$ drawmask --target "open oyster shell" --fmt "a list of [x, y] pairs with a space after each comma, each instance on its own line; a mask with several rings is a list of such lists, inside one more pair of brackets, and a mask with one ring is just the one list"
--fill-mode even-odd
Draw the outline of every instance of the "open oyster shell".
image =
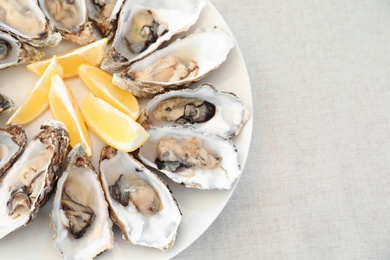
[[58, 178], [57, 174], [65, 158], [69, 142], [69, 138], [68, 133], [63, 124], [54, 120], [50, 120], [41, 126], [41, 130], [27, 145], [24, 152], [9, 170], [2, 182], [0, 184], [0, 238], [1, 238], [34, 220], [39, 210], [47, 201], [51, 195], [54, 186]]
[[54, 31], [52, 27], [47, 23], [45, 15], [38, 6], [37, 0], [4, 0], [0, 2], [0, 29], [15, 36], [22, 41], [37, 47], [50, 46], [55, 46], [60, 42], [62, 38], [60, 34]]
[[68, 155], [65, 170], [58, 181], [56, 193], [53, 202], [53, 209], [51, 215], [51, 225], [56, 233], [54, 237], [56, 248], [61, 251], [65, 259], [91, 259], [104, 251], [112, 249], [114, 240], [112, 229], [112, 222], [109, 217], [108, 208], [98, 177], [91, 163], [88, 159], [81, 145], [77, 144]]
[[249, 118], [250, 113], [243, 103], [238, 97], [231, 93], [217, 91], [211, 84], [204, 84], [195, 89], [190, 89], [171, 91], [155, 96], [146, 106], [142, 111], [138, 121], [146, 130], [151, 126], [160, 126], [190, 124], [196, 128], [206, 132], [214, 133], [223, 137], [230, 137], [238, 135], [242, 127]]
[[88, 21], [87, 7], [86, 0], [38, 0], [42, 10], [53, 26], [60, 32], [64, 39], [68, 40], [76, 44], [85, 45], [94, 41], [95, 37], [92, 23]]
[[110, 209], [110, 215], [113, 220], [122, 230], [123, 238], [133, 244], [157, 248], [164, 251], [172, 247], [176, 237], [176, 232], [181, 220], [181, 213], [175, 200], [165, 182], [132, 157], [129, 153], [122, 152], [110, 147], [104, 147], [101, 153], [100, 162], [100, 178]]
[[34, 62], [40, 60], [44, 56], [43, 52], [27, 44], [21, 42], [15, 38], [8, 34], [0, 31], [0, 69], [3, 69], [21, 64], [29, 63]]
[[201, 11], [205, 5], [204, 0], [184, 0], [178, 1], [162, 0], [158, 1], [152, 0], [135, 0], [125, 2], [121, 11], [118, 23], [118, 28], [111, 48], [102, 63], [101, 68], [107, 71], [113, 72], [122, 70], [134, 62], [148, 55], [159, 47], [164, 42], [168, 40], [175, 34], [188, 30], [197, 20]]
[[241, 174], [241, 171], [236, 148], [232, 141], [213, 134], [200, 131], [190, 126], [181, 126], [177, 127], [169, 126], [167, 127], [153, 127], [148, 130], [150, 137], [138, 151], [137, 157], [145, 164], [163, 173], [175, 182], [183, 184], [187, 187], [191, 188], [206, 189], [230, 189]]
[[99, 29], [103, 37], [108, 38], [109, 40], [113, 38], [117, 27], [117, 19], [123, 3], [126, 1], [124, 0], [87, 0], [88, 14], [89, 17]]
[[2, 177], [6, 170], [11, 166], [12, 166], [15, 161], [24, 150], [26, 146], [27, 142], [27, 136], [23, 127], [19, 125], [13, 125], [6, 128], [0, 129], [0, 183], [2, 178]]
[[217, 68], [225, 61], [230, 50], [234, 45], [233, 39], [222, 30], [218, 28], [201, 29], [186, 37], [175, 41], [166, 47], [156, 51], [151, 55], [134, 63], [131, 67], [113, 75], [113, 84], [130, 92], [137, 96], [146, 97], [174, 89], [187, 87], [191, 84], [200, 80], [213, 70]]

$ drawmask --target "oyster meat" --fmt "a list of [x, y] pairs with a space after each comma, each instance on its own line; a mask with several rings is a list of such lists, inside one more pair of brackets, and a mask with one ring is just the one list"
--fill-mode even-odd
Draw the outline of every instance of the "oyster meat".
[[162, 43], [168, 40], [175, 34], [188, 30], [197, 20], [201, 11], [205, 5], [205, 0], [184, 0], [178, 1], [162, 0], [158, 1], [150, 0], [136, 0], [125, 2], [119, 16], [118, 27], [112, 46], [102, 63], [101, 68], [108, 71], [115, 72], [119, 71], [127, 67], [134, 62], [141, 59], [157, 49]]
[[129, 91], [137, 96], [146, 97], [174, 89], [187, 87], [194, 82], [198, 81], [204, 77], [210, 72], [218, 67], [225, 61], [230, 50], [234, 45], [233, 39], [222, 30], [218, 28], [198, 30], [194, 33], [184, 38], [177, 40], [166, 47], [156, 51], [151, 55], [134, 63], [131, 67], [113, 75], [113, 81], [114, 85]]
[[11, 166], [12, 166], [15, 161], [24, 150], [27, 143], [27, 136], [25, 132], [24, 128], [19, 125], [13, 125], [6, 128], [0, 129], [0, 182], [3, 175], [6, 170]]
[[81, 145], [79, 144], [72, 149], [68, 156], [65, 170], [58, 181], [56, 193], [53, 202], [53, 209], [51, 215], [51, 225], [56, 234], [54, 235], [55, 245], [62, 253], [65, 259], [91, 259], [107, 250], [112, 250], [114, 241], [112, 229], [112, 222], [109, 216], [107, 203], [105, 199], [103, 191], [97, 175], [91, 163], [88, 159]]
[[39, 3], [44, 13], [48, 18], [53, 25], [61, 34], [63, 38], [77, 44], [84, 45], [93, 42], [95, 39], [92, 22], [88, 21], [88, 14], [86, 0], [39, 0]]
[[40, 60], [44, 56], [43, 52], [27, 44], [21, 42], [15, 38], [8, 34], [0, 31], [0, 69], [3, 69], [21, 64], [29, 63], [34, 62]]
[[138, 121], [146, 130], [151, 126], [156, 126], [177, 125], [190, 124], [199, 129], [206, 132], [210, 132], [225, 137], [237, 136], [241, 129], [249, 117], [249, 111], [238, 97], [231, 93], [218, 91], [210, 84], [204, 84], [195, 89], [190, 89], [171, 91], [155, 96], [146, 106], [142, 111]]
[[6, 96], [2, 94], [0, 94], [0, 115], [8, 114], [12, 112], [15, 108], [15, 104], [13, 100]]
[[113, 38], [117, 27], [117, 18], [123, 4], [125, 0], [87, 0], [88, 12], [89, 17], [99, 29], [103, 37], [109, 38], [109, 40]]
[[163, 173], [175, 182], [183, 184], [187, 187], [202, 189], [230, 189], [241, 174], [236, 147], [231, 140], [213, 134], [200, 131], [190, 126], [179, 126], [177, 127], [170, 126], [166, 127], [152, 127], [148, 130], [150, 137], [147, 141], [138, 151], [137, 157], [145, 164]]
[[54, 186], [58, 177], [58, 171], [62, 165], [66, 155], [69, 142], [69, 138], [68, 133], [63, 124], [54, 120], [50, 120], [41, 126], [41, 130], [27, 145], [24, 152], [9, 170], [0, 184], [0, 238], [1, 238], [34, 220], [39, 210], [47, 201], [51, 195]]
[[22, 41], [37, 47], [50, 46], [55, 46], [60, 42], [62, 38], [60, 34], [54, 31], [52, 27], [47, 23], [45, 15], [38, 6], [37, 0], [0, 0], [0, 30], [10, 33]]
[[172, 247], [176, 237], [176, 232], [181, 220], [181, 213], [175, 200], [165, 182], [139, 162], [133, 158], [131, 154], [119, 151], [111, 147], [104, 147], [101, 153], [99, 169], [100, 174], [100, 178], [110, 209], [111, 218], [122, 230], [123, 238], [133, 244], [157, 248], [165, 251]]

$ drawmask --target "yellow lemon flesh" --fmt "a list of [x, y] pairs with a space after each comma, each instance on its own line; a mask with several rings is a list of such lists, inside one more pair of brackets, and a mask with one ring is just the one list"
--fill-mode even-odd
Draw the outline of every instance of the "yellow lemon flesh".
[[[63, 77], [66, 78], [77, 76], [77, 69], [79, 65], [84, 64], [88, 64], [97, 66], [101, 63], [105, 55], [105, 48], [108, 41], [106, 37], [102, 39], [87, 45], [78, 48], [58, 55], [58, 61], [62, 66], [64, 70], [64, 74]], [[40, 61], [27, 65], [28, 69], [38, 75], [42, 75], [46, 68], [50, 64], [50, 59]]]
[[60, 64], [58, 64], [58, 60], [56, 56], [53, 56], [43, 74], [39, 79], [30, 93], [24, 101], [6, 123], [7, 125], [16, 124], [26, 125], [42, 114], [49, 106], [48, 96], [49, 94], [51, 83], [51, 76], [56, 73], [61, 78], [63, 74], [63, 70]]
[[84, 119], [90, 130], [94, 132], [99, 138], [109, 145], [121, 151], [130, 152], [135, 150], [145, 143], [149, 137], [149, 133], [146, 132], [143, 127], [126, 114], [120, 111], [108, 103], [101, 99], [96, 97], [90, 92], [83, 101], [81, 109]]
[[78, 107], [71, 91], [63, 81], [58, 74], [53, 74], [51, 81], [51, 88], [49, 94], [49, 102], [52, 113], [55, 119], [62, 121], [66, 126], [68, 130], [70, 137], [70, 143], [72, 148], [80, 142], [88, 157], [92, 156], [91, 142], [87, 127], [83, 119], [83, 117]]
[[78, 67], [78, 74], [81, 79], [84, 83], [95, 96], [102, 99], [110, 104], [122, 112], [129, 115], [135, 120], [137, 119], [140, 113], [138, 102], [137, 100], [131, 93], [116, 86], [112, 82], [112, 76], [100, 69], [90, 65], [84, 64]]

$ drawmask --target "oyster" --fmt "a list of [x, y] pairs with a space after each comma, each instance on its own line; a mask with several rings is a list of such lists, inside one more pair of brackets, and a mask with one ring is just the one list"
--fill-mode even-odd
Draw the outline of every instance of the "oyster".
[[88, 12], [89, 17], [99, 29], [103, 37], [110, 39], [114, 37], [115, 31], [117, 27], [117, 18], [120, 11], [123, 3], [126, 0], [87, 0]]
[[146, 143], [139, 149], [137, 156], [143, 163], [163, 173], [175, 182], [184, 184], [186, 187], [202, 189], [230, 189], [241, 174], [240, 164], [239, 166], [237, 151], [232, 141], [213, 134], [203, 132], [196, 129], [191, 126], [186, 126], [172, 127], [153, 128], [147, 129], [151, 136]]
[[137, 60], [141, 59], [155, 50], [164, 42], [168, 40], [175, 34], [188, 30], [197, 20], [201, 11], [205, 5], [204, 0], [186, 0], [176, 1], [162, 0], [158, 1], [148, 0], [135, 0], [133, 1], [128, 1], [124, 4], [120, 14], [117, 31], [111, 48], [102, 63], [101, 68], [105, 70], [113, 72], [122, 70]]
[[15, 107], [15, 104], [13, 100], [2, 94], [0, 94], [0, 115], [12, 113]]
[[48, 18], [53, 25], [61, 34], [63, 38], [77, 44], [84, 45], [93, 42], [95, 39], [92, 23], [88, 21], [88, 18], [86, 0], [39, 0], [39, 3], [44, 13]]
[[24, 150], [27, 143], [27, 136], [23, 128], [19, 125], [13, 125], [4, 129], [0, 129], [0, 181], [5, 171], [6, 171], [14, 162], [18, 157]]
[[39, 7], [36, 0], [0, 0], [0, 30], [10, 33], [22, 41], [37, 47], [50, 46], [55, 46], [62, 40], [61, 35], [53, 30], [47, 22], [44, 14]]
[[9, 170], [0, 185], [0, 238], [1, 238], [34, 220], [39, 210], [47, 201], [52, 193], [53, 187], [58, 177], [57, 173], [64, 161], [69, 143], [69, 138], [68, 133], [63, 124], [54, 120], [50, 120], [41, 126], [41, 130], [27, 145], [24, 152]]
[[165, 182], [132, 157], [129, 153], [122, 152], [110, 147], [104, 147], [101, 153], [100, 162], [100, 178], [110, 209], [110, 215], [113, 220], [122, 230], [123, 238], [133, 244], [151, 247], [158, 248], [164, 251], [172, 247], [176, 237], [176, 232], [181, 219], [181, 213], [176, 202], [167, 186]]
[[79, 144], [72, 149], [68, 156], [65, 170], [58, 181], [56, 193], [53, 202], [53, 209], [51, 215], [51, 225], [57, 234], [54, 237], [55, 241], [55, 245], [62, 253], [65, 259], [91, 259], [104, 251], [112, 249], [114, 240], [113, 236], [111, 219], [109, 218], [108, 207], [102, 188], [97, 175], [91, 163], [87, 158], [82, 146]]
[[179, 125], [190, 124], [199, 129], [206, 132], [210, 132], [225, 137], [231, 137], [237, 135], [249, 117], [249, 111], [238, 97], [233, 94], [216, 90], [211, 84], [204, 84], [195, 89], [191, 89], [172, 91], [155, 96], [146, 106], [141, 113], [138, 121], [146, 130], [151, 126]]
[[214, 28], [207, 30], [200, 30], [182, 39], [177, 40], [166, 47], [141, 60], [136, 62], [128, 69], [113, 75], [113, 81], [114, 85], [129, 91], [137, 96], [151, 96], [173, 89], [187, 87], [192, 83], [200, 80], [210, 72], [218, 67], [225, 61], [230, 50], [234, 45], [232, 38], [227, 35], [224, 31], [218, 28]]
[[0, 31], [0, 69], [3, 69], [20, 64], [31, 63], [40, 60], [44, 55], [44, 53], [29, 45], [21, 42], [15, 38], [10, 35]]

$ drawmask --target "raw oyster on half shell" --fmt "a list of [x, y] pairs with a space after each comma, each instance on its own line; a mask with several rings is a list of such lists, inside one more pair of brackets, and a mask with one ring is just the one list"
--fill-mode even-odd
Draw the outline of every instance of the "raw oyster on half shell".
[[176, 232], [181, 220], [181, 213], [175, 200], [165, 182], [139, 162], [133, 158], [131, 154], [119, 151], [111, 147], [104, 147], [101, 153], [99, 169], [100, 174], [100, 178], [110, 209], [111, 218], [122, 230], [123, 238], [133, 244], [157, 248], [165, 251], [172, 247], [176, 237]]
[[43, 52], [27, 44], [21, 42], [15, 38], [8, 34], [0, 31], [0, 69], [4, 69], [13, 66], [34, 62], [40, 60], [44, 56]]
[[81, 145], [79, 144], [72, 149], [68, 156], [65, 170], [58, 181], [56, 193], [53, 202], [53, 209], [51, 215], [51, 225], [56, 233], [54, 237], [56, 248], [61, 251], [65, 259], [91, 259], [107, 250], [112, 250], [114, 241], [112, 229], [112, 222], [109, 216], [107, 203], [105, 199], [103, 191], [97, 175], [91, 163], [88, 159]]
[[129, 91], [137, 96], [146, 97], [174, 89], [187, 87], [191, 84], [200, 80], [213, 70], [217, 68], [225, 61], [230, 50], [234, 45], [233, 39], [222, 30], [218, 28], [198, 30], [194, 33], [184, 38], [177, 40], [166, 47], [156, 51], [151, 55], [134, 63], [131, 67], [113, 75], [113, 81], [114, 85]]
[[0, 129], [0, 182], [1, 182], [2, 177], [6, 170], [11, 166], [12, 166], [15, 161], [24, 150], [26, 146], [27, 142], [27, 136], [23, 127], [19, 125], [12, 125], [8, 127]]
[[99, 29], [103, 37], [110, 39], [114, 38], [115, 31], [117, 27], [117, 19], [122, 6], [125, 0], [87, 0], [88, 14], [89, 17]]
[[55, 28], [60, 32], [64, 39], [68, 40], [76, 44], [85, 45], [94, 41], [95, 39], [92, 22], [88, 21], [88, 12], [87, 7], [86, 0], [38, 0], [42, 10], [46, 16]]
[[155, 96], [146, 106], [142, 111], [138, 121], [146, 130], [151, 126], [160, 126], [190, 124], [196, 128], [206, 132], [214, 133], [223, 137], [230, 137], [238, 135], [241, 129], [249, 117], [249, 111], [238, 97], [231, 93], [218, 91], [210, 84], [204, 84], [195, 89], [190, 89], [171, 91]]
[[188, 30], [197, 20], [201, 11], [205, 5], [204, 0], [184, 0], [178, 1], [162, 0], [158, 1], [154, 0], [134, 0], [125, 2], [120, 14], [117, 31], [111, 48], [105, 57], [101, 66], [102, 69], [113, 72], [119, 71], [127, 67], [134, 62], [141, 59], [154, 51], [164, 42], [168, 40], [175, 34]]
[[55, 184], [58, 178], [58, 172], [65, 158], [69, 144], [69, 136], [65, 127], [60, 121], [50, 120], [41, 126], [41, 130], [27, 145], [24, 152], [9, 170], [0, 184], [0, 238], [1, 238], [21, 227], [25, 226], [34, 220], [40, 208], [47, 202], [51, 195]]
[[188, 125], [175, 127], [171, 126], [157, 128], [159, 127], [152, 127], [148, 130], [150, 137], [138, 151], [136, 156], [145, 164], [163, 173], [175, 182], [183, 184], [187, 187], [191, 188], [206, 189], [230, 189], [241, 174], [241, 171], [236, 148], [231, 140], [213, 134], [200, 131]]
[[54, 46], [60, 42], [62, 38], [60, 34], [54, 31], [52, 27], [47, 22], [44, 14], [38, 5], [37, 0], [0, 0], [0, 30], [12, 34], [22, 41], [37, 47]]

